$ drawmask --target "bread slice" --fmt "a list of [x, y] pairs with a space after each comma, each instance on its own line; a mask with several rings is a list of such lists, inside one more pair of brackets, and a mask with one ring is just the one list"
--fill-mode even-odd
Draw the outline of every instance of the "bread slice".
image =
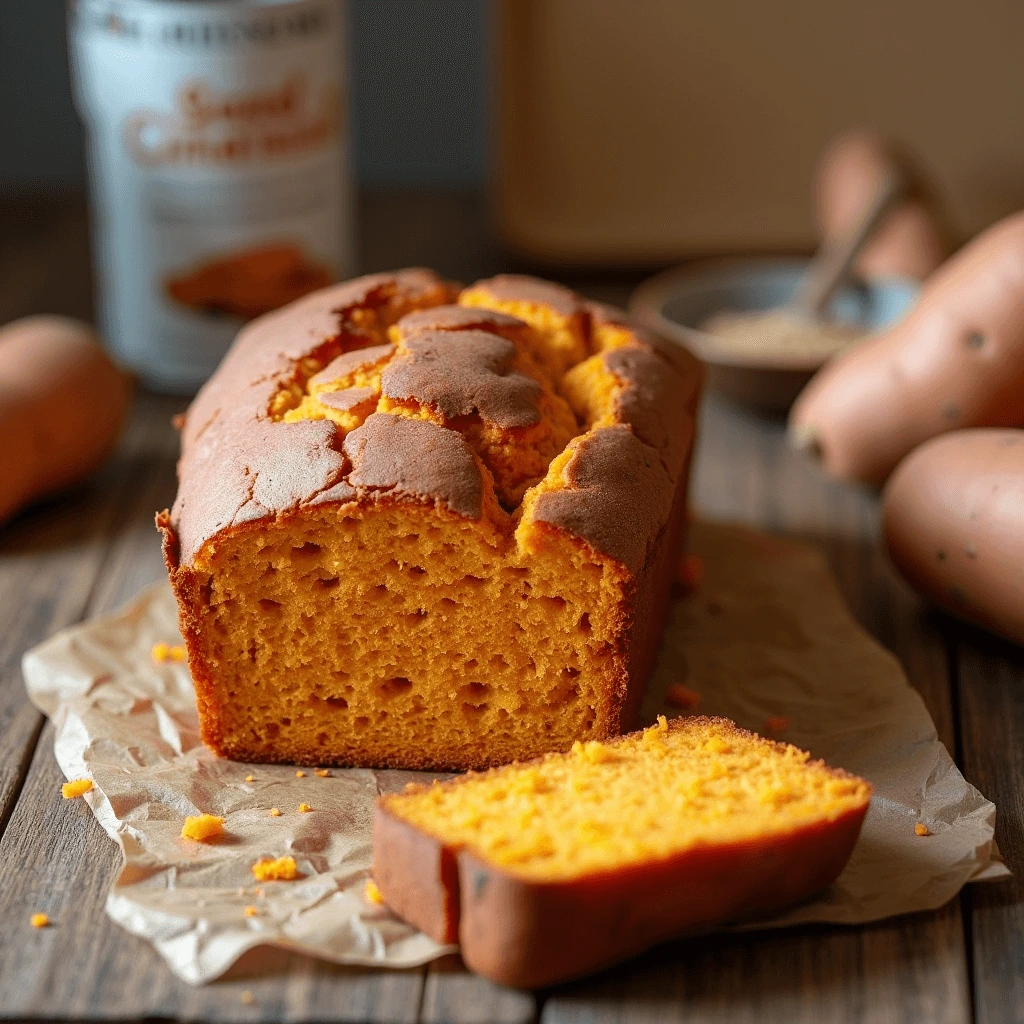
[[631, 729], [662, 629], [669, 591], [685, 530], [685, 504], [701, 379], [700, 364], [681, 351], [668, 358], [618, 311], [586, 303], [568, 289], [530, 279], [502, 277], [461, 291], [427, 270], [374, 275], [324, 290], [250, 324], [186, 414], [174, 509], [157, 517], [197, 695], [203, 739], [219, 754], [242, 760], [405, 768], [466, 769], [507, 763]]
[[722, 718], [678, 718], [611, 741], [576, 743], [571, 751], [427, 786], [413, 784], [405, 793], [378, 797], [373, 826], [373, 876], [386, 902], [397, 914], [440, 942], [457, 942], [469, 968], [499, 983], [523, 987], [545, 986], [604, 967], [676, 934], [779, 908], [807, 897], [835, 881], [850, 856], [870, 802], [870, 786], [863, 780], [824, 765], [796, 747], [763, 739]]

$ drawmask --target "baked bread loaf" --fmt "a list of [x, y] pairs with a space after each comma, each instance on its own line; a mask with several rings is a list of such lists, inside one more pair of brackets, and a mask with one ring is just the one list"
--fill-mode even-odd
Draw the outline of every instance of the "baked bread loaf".
[[570, 747], [575, 740], [615, 736], [631, 726], [659, 639], [685, 524], [686, 488], [702, 372], [686, 353], [663, 354], [616, 310], [584, 302], [564, 287], [505, 275], [460, 291], [425, 269], [369, 276], [316, 293], [250, 324], [188, 411], [183, 426], [179, 492], [172, 510], [157, 517], [196, 688], [203, 738], [217, 753], [241, 760], [444, 769], [480, 768]]
[[373, 877], [386, 902], [396, 913], [440, 942], [459, 942], [466, 966], [494, 981], [518, 987], [543, 987], [607, 966], [674, 935], [782, 907], [807, 897], [836, 880], [851, 854], [870, 802], [870, 786], [861, 779], [829, 768], [793, 746], [762, 739], [721, 718], [679, 718], [612, 741], [576, 743], [570, 752], [427, 786], [414, 784], [403, 794], [378, 797], [373, 826]]

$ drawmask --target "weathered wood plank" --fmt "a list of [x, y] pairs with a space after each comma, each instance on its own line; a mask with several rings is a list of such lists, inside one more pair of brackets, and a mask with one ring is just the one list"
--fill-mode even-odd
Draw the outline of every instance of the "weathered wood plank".
[[[960, 1022], [971, 1020], [970, 993], [960, 905], [955, 901], [941, 910], [854, 929], [821, 927], [741, 936], [719, 936], [670, 944], [598, 978], [551, 992], [541, 1014], [544, 1024], [576, 1022], [718, 1021], [803, 1022], [918, 1020]], [[815, 541], [824, 548], [848, 603], [863, 625], [901, 658], [911, 680], [924, 697], [950, 750], [953, 738], [949, 674], [944, 642], [907, 588], [899, 583], [877, 549], [877, 500], [867, 492], [826, 482], [785, 448], [781, 424], [735, 410], [710, 397], [703, 411], [700, 453], [695, 473], [695, 501], [703, 515], [742, 521]]]
[[537, 1018], [537, 1001], [532, 993], [507, 988], [493, 984], [468, 972], [458, 956], [451, 956], [428, 965], [422, 1006], [419, 1019], [424, 1024], [449, 1024], [454, 1021], [463, 1024], [529, 1024]]
[[137, 453], [134, 426], [130, 424], [113, 459], [95, 477], [77, 489], [31, 509], [0, 529], [0, 605], [5, 620], [0, 638], [0, 832], [10, 812], [10, 802], [18, 788], [41, 725], [41, 717], [28, 702], [20, 674], [20, 659], [25, 650], [60, 628], [78, 621], [85, 611], [125, 496], [125, 470]]
[[971, 924], [976, 1019], [981, 1024], [1024, 1023], [1024, 778], [1024, 650], [967, 626], [952, 630], [958, 655], [958, 678], [962, 760], [966, 777], [998, 806], [996, 839], [1014, 877], [995, 884], [971, 887], [966, 902]]

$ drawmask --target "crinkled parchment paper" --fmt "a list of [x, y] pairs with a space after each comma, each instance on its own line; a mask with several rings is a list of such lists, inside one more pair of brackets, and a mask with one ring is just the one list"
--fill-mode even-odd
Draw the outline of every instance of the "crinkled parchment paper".
[[[90, 777], [96, 788], [85, 797], [100, 823], [124, 851], [124, 866], [108, 897], [107, 911], [120, 925], [152, 942], [178, 976], [194, 984], [216, 978], [250, 947], [270, 943], [342, 963], [405, 967], [421, 964], [448, 951], [363, 898], [370, 860], [370, 825], [374, 796], [420, 776], [406, 772], [332, 769], [326, 778], [285, 766], [247, 765], [215, 758], [200, 743], [191, 680], [185, 665], [152, 662], [154, 642], [180, 643], [173, 599], [167, 585], [157, 585], [118, 614], [62, 632], [25, 655], [23, 669], [30, 697], [56, 724], [55, 757], [68, 778]], [[661, 700], [669, 683], [680, 682], [702, 695], [701, 713], [724, 715], [758, 731], [771, 716], [789, 719], [785, 738], [873, 782], [873, 804], [852, 859], [836, 885], [813, 901], [752, 926], [773, 927], [809, 921], [855, 923], [943, 905], [967, 882], [1007, 875], [993, 841], [995, 807], [965, 781], [938, 740], [931, 718], [895, 660], [860, 629], [845, 606], [821, 555], [809, 547], [735, 527], [695, 524], [691, 547], [704, 559], [707, 573], [698, 593], [676, 602], [644, 711], [646, 721], [666, 710]], [[303, 877], [299, 881], [255, 884], [250, 867], [259, 857], [294, 854]], [[224, 816], [227, 836], [219, 843], [201, 844], [179, 838], [183, 817], [203, 812]], [[916, 822], [925, 822], [933, 835], [915, 836]]]

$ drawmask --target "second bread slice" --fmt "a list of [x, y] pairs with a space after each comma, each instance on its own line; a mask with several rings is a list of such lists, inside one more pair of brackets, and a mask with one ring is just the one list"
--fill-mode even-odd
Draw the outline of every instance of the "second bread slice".
[[848, 860], [870, 802], [870, 786], [862, 780], [816, 761], [795, 747], [763, 739], [721, 718], [684, 718], [668, 723], [662, 717], [656, 726], [609, 742], [576, 743], [572, 751], [379, 798], [374, 819], [372, 871], [386, 902], [398, 914], [440, 942], [459, 941], [466, 965], [496, 982], [524, 987], [545, 986], [614, 963], [670, 936], [800, 901], [834, 881]]

